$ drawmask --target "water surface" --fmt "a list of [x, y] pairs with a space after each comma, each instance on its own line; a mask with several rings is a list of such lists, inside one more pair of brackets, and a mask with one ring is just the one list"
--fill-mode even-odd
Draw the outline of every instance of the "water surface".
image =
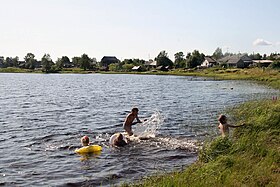
[[[279, 92], [272, 89], [245, 81], [220, 81], [206, 80], [202, 78], [146, 75], [111, 75], [91, 74], [87, 75], [69, 74], [0, 74], [0, 152], [0, 185], [9, 186], [100, 186], [108, 186], [132, 181], [157, 172], [167, 172], [185, 167], [196, 160], [196, 142], [217, 135], [217, 116], [228, 107], [248, 100], [262, 98], [270, 98]], [[122, 131], [122, 124], [125, 117], [132, 107], [139, 107], [139, 117], [149, 119], [147, 123], [135, 125], [134, 129], [136, 134], [147, 133], [156, 137], [138, 142], [133, 142], [125, 148], [118, 149], [109, 147], [108, 142], [109, 138], [113, 133]], [[98, 155], [92, 155], [85, 157], [75, 154], [74, 150], [80, 146], [80, 137], [87, 134], [93, 143], [102, 145], [103, 151]]]

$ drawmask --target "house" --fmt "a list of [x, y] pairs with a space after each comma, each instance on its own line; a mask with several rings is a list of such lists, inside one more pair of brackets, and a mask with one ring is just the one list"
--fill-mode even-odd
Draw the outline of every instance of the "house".
[[274, 62], [271, 60], [253, 60], [253, 64], [259, 67], [267, 67], [272, 63]]
[[219, 60], [219, 64], [227, 64], [228, 67], [245, 68], [246, 68], [253, 63], [252, 59], [246, 55], [233, 55], [231, 56], [227, 56]]
[[155, 69], [162, 71], [168, 71], [169, 70], [169, 66], [159, 66]]
[[154, 61], [150, 59], [149, 61], [145, 61], [144, 65], [148, 68], [156, 68], [158, 64], [157, 61]]
[[73, 62], [67, 61], [63, 63], [63, 68], [73, 68], [74, 66]]
[[212, 67], [218, 64], [218, 62], [216, 60], [209, 56], [205, 56], [204, 59], [203, 63], [200, 65], [203, 67]]
[[21, 68], [25, 68], [25, 61], [18, 61], [18, 67]]
[[102, 67], [109, 68], [107, 67], [111, 64], [118, 63], [121, 61], [114, 56], [105, 56], [101, 59], [101, 63], [100, 61]]
[[142, 70], [141, 66], [134, 66], [132, 69], [132, 71], [141, 71]]

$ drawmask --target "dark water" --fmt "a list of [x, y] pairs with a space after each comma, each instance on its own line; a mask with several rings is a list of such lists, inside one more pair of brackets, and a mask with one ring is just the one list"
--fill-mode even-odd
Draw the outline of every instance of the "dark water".
[[[216, 127], [217, 115], [227, 107], [252, 99], [265, 97], [269, 98], [279, 93], [274, 90], [248, 82], [234, 81], [213, 81], [189, 77], [130, 75], [101, 75], [97, 74], [83, 75], [71, 74], [67, 75], [21, 74], [0, 74], [0, 185], [9, 186], [103, 186], [117, 185], [126, 182], [131, 182], [144, 176], [159, 172], [166, 172], [185, 167], [196, 160], [196, 141], [200, 141], [210, 136], [215, 136], [218, 132]], [[150, 139], [132, 143], [125, 148], [117, 149], [108, 147], [109, 137], [115, 132], [122, 131], [122, 122], [131, 108], [135, 106], [139, 108], [139, 118], [149, 118], [147, 123], [134, 126], [135, 132], [140, 134], [145, 132], [156, 137]], [[80, 146], [80, 137], [87, 134], [93, 143], [102, 145], [103, 151], [98, 155], [90, 155], [85, 157], [75, 154], [74, 150]]]

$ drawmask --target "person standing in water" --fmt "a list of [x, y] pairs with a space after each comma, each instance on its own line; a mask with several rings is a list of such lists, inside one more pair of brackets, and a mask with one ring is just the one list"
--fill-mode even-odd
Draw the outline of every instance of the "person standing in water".
[[231, 125], [227, 123], [227, 118], [226, 116], [222, 114], [223, 115], [220, 115], [218, 119], [219, 123], [218, 128], [219, 128], [223, 138], [224, 137], [225, 137], [229, 135], [229, 127], [234, 128], [240, 127], [246, 125], [244, 124], [237, 126]]
[[[139, 112], [138, 108], [132, 108], [131, 112], [127, 115], [125, 121], [123, 125], [124, 129], [130, 137], [131, 136], [133, 135], [132, 129], [132, 125], [134, 125], [138, 123], [141, 123], [140, 119], [138, 117], [138, 110]], [[132, 122], [136, 119], [137, 120], [136, 122]]]

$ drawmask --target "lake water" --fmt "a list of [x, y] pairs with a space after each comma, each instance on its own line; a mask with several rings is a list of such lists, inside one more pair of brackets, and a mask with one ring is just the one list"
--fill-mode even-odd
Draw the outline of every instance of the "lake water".
[[[103, 186], [117, 185], [126, 182], [131, 182], [145, 176], [160, 172], [169, 172], [175, 169], [179, 170], [194, 162], [197, 156], [197, 142], [218, 135], [217, 124], [217, 116], [227, 108], [251, 99], [268, 98], [278, 94], [278, 91], [259, 85], [243, 81], [216, 81], [193, 77], [142, 75], [61, 74], [0, 74], [0, 185], [11, 186]], [[119, 149], [110, 147], [108, 143], [110, 137], [113, 133], [123, 131], [122, 123], [132, 107], [139, 107], [139, 119], [149, 119], [144, 123], [133, 126], [134, 134], [155, 136], [151, 139], [131, 142], [128, 146]], [[74, 150], [80, 146], [80, 138], [84, 135], [88, 135], [93, 143], [103, 146], [101, 154], [82, 156], [75, 154]]]

